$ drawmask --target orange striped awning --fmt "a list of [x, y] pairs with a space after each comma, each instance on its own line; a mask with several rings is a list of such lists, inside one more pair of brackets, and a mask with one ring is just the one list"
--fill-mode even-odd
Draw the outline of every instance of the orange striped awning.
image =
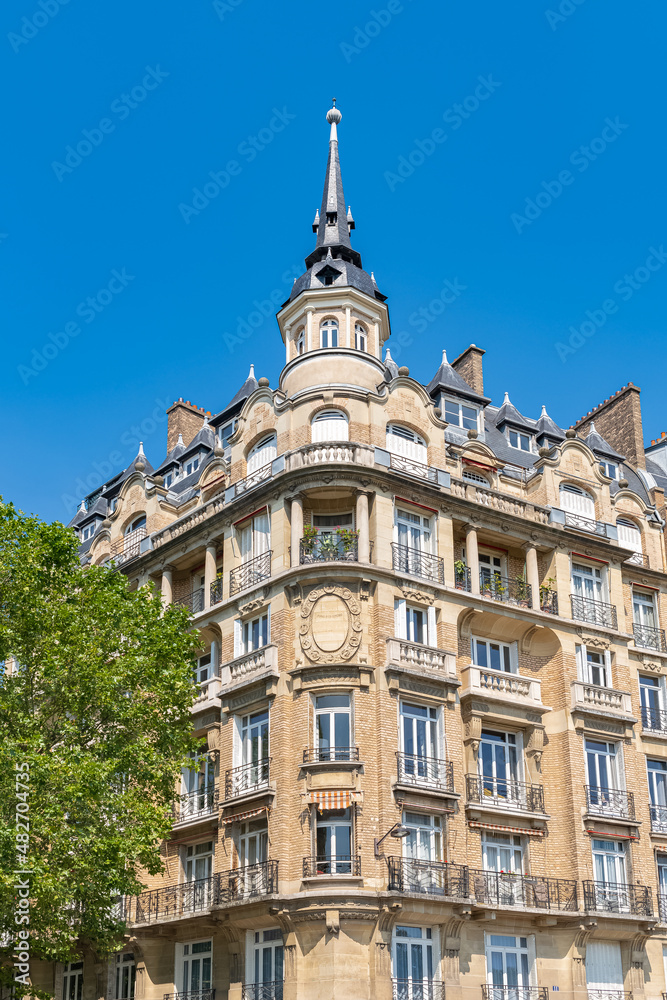
[[542, 829], [525, 828], [502, 825], [491, 824], [477, 821], [469, 821], [469, 826], [473, 828], [487, 829], [502, 832], [518, 834], [537, 837], [543, 837], [546, 832]]
[[352, 803], [360, 799], [360, 793], [349, 790], [339, 790], [333, 791], [328, 790], [324, 791], [310, 791], [307, 796], [307, 802], [311, 804], [316, 804], [320, 812], [324, 810], [340, 810], [349, 808]]
[[245, 811], [226, 816], [222, 818], [222, 822], [226, 825], [234, 822], [238, 822], [258, 816], [268, 811], [268, 806], [263, 806], [263, 807]]

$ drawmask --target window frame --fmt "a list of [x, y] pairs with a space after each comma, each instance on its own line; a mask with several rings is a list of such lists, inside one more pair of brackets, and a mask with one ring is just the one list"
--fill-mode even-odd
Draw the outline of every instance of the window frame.
[[[362, 351], [360, 352], [368, 353], [368, 340], [369, 336], [367, 328], [359, 321], [355, 321], [354, 328], [354, 340], [355, 350]], [[359, 345], [360, 340], [363, 341], [362, 346]]]
[[[314, 414], [311, 420], [311, 443], [337, 442], [349, 442], [349, 417], [344, 411], [338, 408], [325, 408]], [[330, 430], [339, 430], [333, 425], [341, 425], [340, 430], [344, 424], [344, 433], [331, 436]]]
[[339, 346], [339, 324], [338, 320], [330, 317], [321, 321], [319, 329], [320, 331], [320, 349], [337, 349]]
[[[481, 411], [479, 407], [470, 402], [457, 399], [456, 397], [443, 394], [441, 398], [441, 407], [445, 421], [451, 426], [458, 427], [465, 430], [471, 429], [476, 430], [479, 434], [480, 428], [480, 415]], [[472, 416], [463, 414], [464, 407], [470, 410], [474, 415], [474, 423]], [[453, 415], [454, 408], [456, 408], [456, 421], [450, 420], [450, 416]]]
[[[486, 637], [471, 635], [471, 663], [482, 670], [492, 670], [498, 673], [506, 673], [515, 675], [519, 674], [518, 653], [518, 642], [504, 642]], [[504, 665], [497, 667], [491, 665], [491, 646], [499, 646], [499, 659]], [[479, 643], [487, 647], [486, 657], [488, 661], [486, 665], [477, 661]]]
[[[510, 447], [528, 454], [533, 453], [533, 434], [526, 432], [527, 431], [508, 427], [507, 436], [507, 441]], [[513, 434], [515, 436], [517, 443], [513, 443], [512, 438]], [[528, 447], [523, 447], [523, 438], [526, 442]]]

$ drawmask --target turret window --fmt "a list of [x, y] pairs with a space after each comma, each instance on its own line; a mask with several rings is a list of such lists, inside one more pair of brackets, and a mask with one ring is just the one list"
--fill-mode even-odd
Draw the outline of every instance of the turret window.
[[312, 421], [311, 438], [313, 443], [331, 441], [349, 441], [349, 434], [348, 417], [340, 410], [322, 410], [317, 413]]
[[305, 330], [301, 329], [297, 335], [296, 340], [296, 352], [297, 356], [302, 355], [305, 350]]
[[355, 323], [355, 349], [361, 351], [367, 351], [367, 332], [364, 326], [359, 323]]
[[338, 325], [337, 321], [331, 319], [324, 321], [321, 325], [321, 348], [334, 348], [338, 347]]

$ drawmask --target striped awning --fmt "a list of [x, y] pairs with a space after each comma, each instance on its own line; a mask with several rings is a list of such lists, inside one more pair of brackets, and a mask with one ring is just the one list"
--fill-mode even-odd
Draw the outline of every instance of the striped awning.
[[226, 825], [235, 822], [240, 822], [260, 815], [268, 811], [268, 806], [261, 806], [263, 807], [237, 813], [222, 817], [222, 823]]
[[469, 826], [473, 828], [487, 829], [502, 832], [538, 837], [543, 837], [546, 832], [542, 829], [526, 828], [492, 824], [476, 821], [469, 821]]
[[311, 804], [316, 804], [319, 811], [328, 810], [339, 810], [349, 808], [353, 802], [359, 801], [361, 797], [360, 793], [348, 790], [324, 791], [310, 791], [307, 795], [307, 802]]
[[585, 833], [598, 839], [611, 840], [624, 840], [637, 841], [640, 839], [638, 833], [630, 834], [623, 834], [613, 831], [608, 831], [589, 829], [585, 829]]

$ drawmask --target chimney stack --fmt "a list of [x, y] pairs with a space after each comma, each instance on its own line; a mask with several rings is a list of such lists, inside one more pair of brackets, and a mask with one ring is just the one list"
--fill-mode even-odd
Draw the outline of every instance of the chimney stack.
[[455, 360], [451, 362], [451, 366], [468, 384], [478, 395], [483, 396], [483, 370], [482, 357], [486, 352], [472, 344], [465, 350]]
[[590, 430], [590, 425], [594, 420], [596, 430], [617, 452], [626, 457], [628, 461], [640, 468], [645, 469], [645, 462], [640, 397], [640, 388], [629, 383], [585, 415], [574, 425], [578, 433], [585, 438]]
[[178, 442], [179, 434], [182, 434], [183, 441], [186, 447], [194, 438], [202, 426], [206, 415], [204, 408], [197, 407], [189, 401], [184, 402], [182, 397], [166, 410], [168, 421], [167, 444], [167, 454], [171, 451]]

